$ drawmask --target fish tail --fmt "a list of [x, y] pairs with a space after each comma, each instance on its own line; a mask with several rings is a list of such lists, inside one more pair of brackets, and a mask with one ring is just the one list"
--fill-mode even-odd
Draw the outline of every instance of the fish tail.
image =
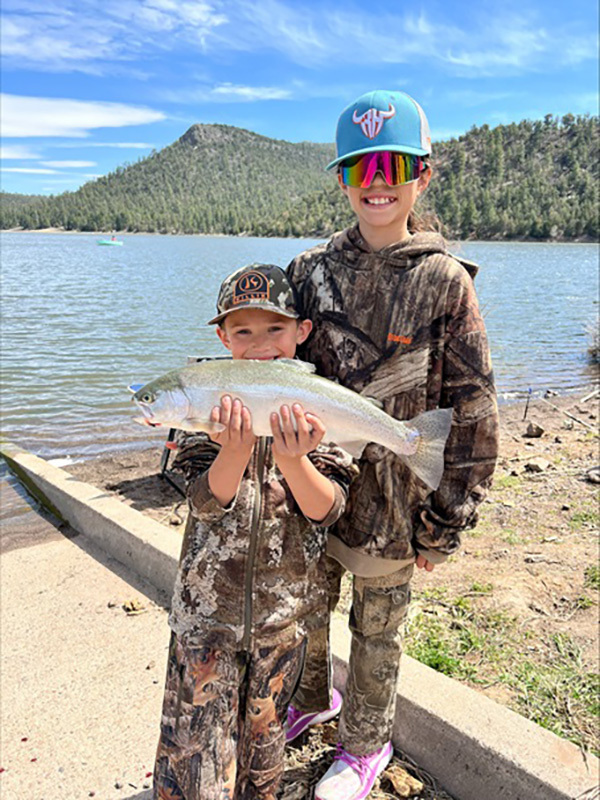
[[414, 454], [396, 453], [416, 475], [435, 491], [439, 487], [444, 469], [444, 454], [445, 444], [450, 432], [452, 417], [452, 408], [448, 409], [439, 409], [422, 413], [405, 424], [418, 432], [417, 449]]

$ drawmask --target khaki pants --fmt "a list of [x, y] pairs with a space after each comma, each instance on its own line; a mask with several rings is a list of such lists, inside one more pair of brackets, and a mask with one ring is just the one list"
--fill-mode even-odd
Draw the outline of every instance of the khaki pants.
[[289, 701], [297, 685], [304, 657], [305, 642], [294, 633], [275, 640], [271, 639], [258, 643], [249, 654], [220, 649], [209, 646], [187, 646], [172, 635], [170, 648], [160, 733], [154, 773], [154, 800], [275, 800], [283, 769], [285, 740], [284, 727]]
[[[353, 600], [349, 622], [352, 640], [347, 683], [339, 726], [340, 741], [347, 750], [356, 755], [368, 755], [390, 740], [394, 721], [397, 686], [402, 648], [403, 627], [410, 599], [410, 581], [415, 566], [411, 565], [394, 573], [379, 578], [353, 578]], [[304, 671], [297, 691], [293, 699], [294, 706], [305, 712], [322, 711], [331, 704], [332, 674], [328, 627], [309, 633]], [[330, 587], [330, 611], [334, 609], [339, 599], [340, 584], [344, 569], [338, 562], [328, 558], [328, 576]]]

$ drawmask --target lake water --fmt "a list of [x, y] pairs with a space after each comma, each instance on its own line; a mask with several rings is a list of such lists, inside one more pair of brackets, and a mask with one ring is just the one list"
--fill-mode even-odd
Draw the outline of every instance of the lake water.
[[[312, 240], [140, 235], [123, 237], [123, 247], [97, 247], [98, 235], [5, 233], [1, 235], [2, 281], [1, 401], [3, 437], [47, 458], [87, 458], [123, 447], [139, 448], [164, 441], [164, 434], [134, 424], [127, 385], [144, 382], [184, 363], [188, 355], [225, 353], [212, 328], [203, 323], [212, 316], [217, 290], [223, 277], [237, 267], [257, 260], [285, 266], [296, 253], [318, 242]], [[481, 264], [476, 284], [489, 333], [499, 392], [503, 399], [520, 399], [530, 389], [539, 394], [550, 388], [563, 393], [587, 386], [592, 380], [585, 358], [590, 335], [586, 330], [598, 315], [598, 249], [596, 245], [468, 243], [459, 246], [460, 254]]]

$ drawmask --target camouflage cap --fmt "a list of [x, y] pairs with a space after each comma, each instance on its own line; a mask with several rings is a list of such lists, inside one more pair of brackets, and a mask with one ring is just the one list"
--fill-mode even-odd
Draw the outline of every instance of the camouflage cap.
[[283, 270], [275, 265], [254, 263], [238, 269], [226, 278], [221, 285], [217, 302], [217, 315], [206, 324], [215, 324], [220, 322], [231, 312], [244, 308], [259, 308], [271, 311], [289, 318], [298, 318], [296, 291]]

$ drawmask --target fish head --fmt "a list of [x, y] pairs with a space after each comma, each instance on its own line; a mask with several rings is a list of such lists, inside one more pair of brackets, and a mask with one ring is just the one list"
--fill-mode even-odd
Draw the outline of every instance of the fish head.
[[140, 387], [129, 387], [133, 392], [132, 400], [141, 412], [143, 416], [133, 418], [136, 422], [152, 426], [162, 426], [177, 427], [188, 416], [189, 408], [189, 400], [181, 388], [165, 385], [161, 385], [160, 381], [154, 381]]

